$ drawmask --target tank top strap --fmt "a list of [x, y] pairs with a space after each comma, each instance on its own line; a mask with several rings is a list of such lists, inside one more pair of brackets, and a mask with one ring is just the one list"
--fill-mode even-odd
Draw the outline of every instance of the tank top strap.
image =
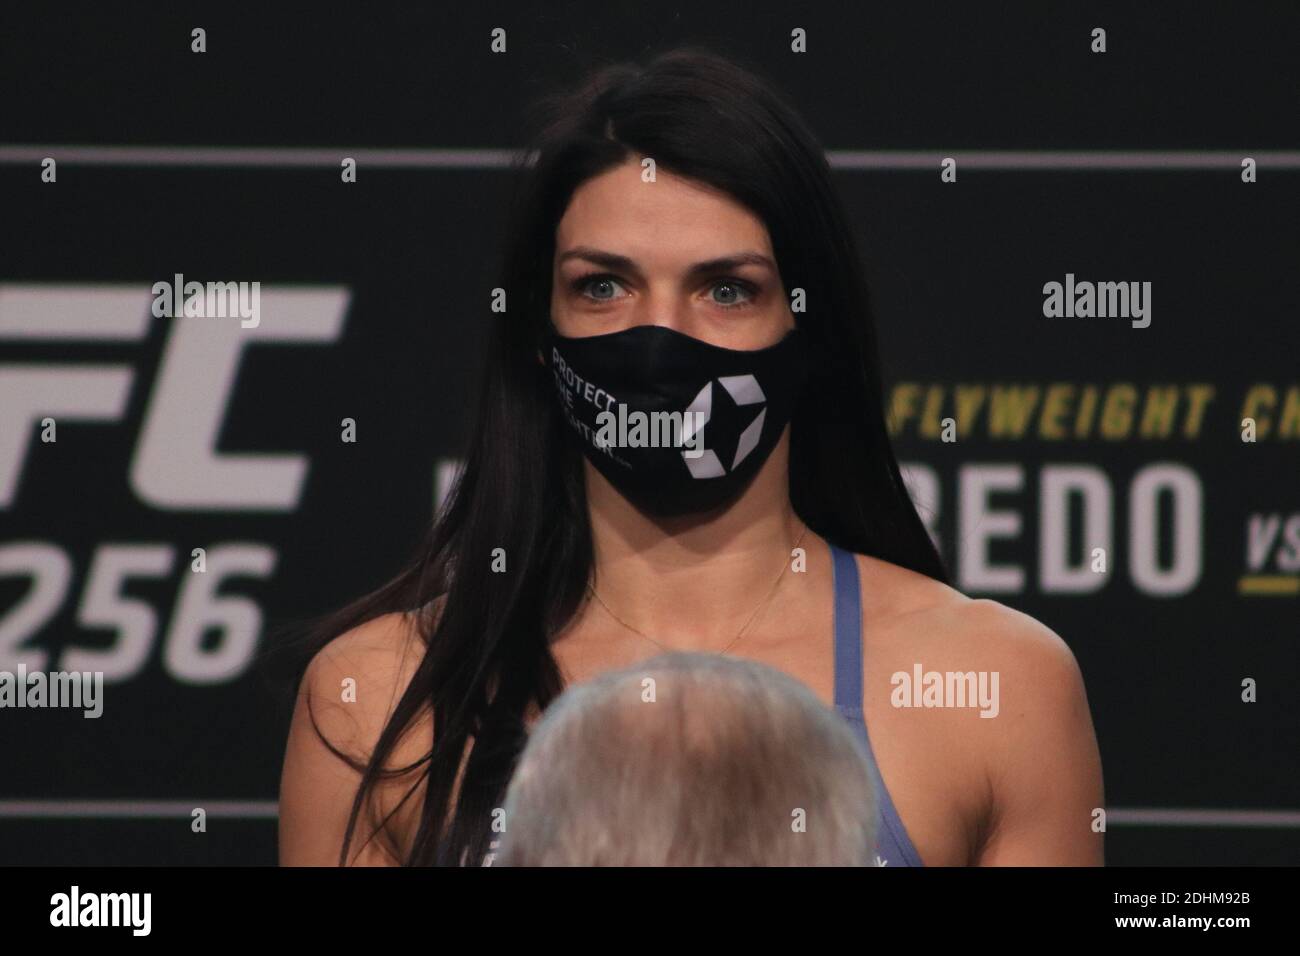
[[833, 560], [834, 611], [834, 702], [836, 710], [845, 717], [859, 722], [863, 721], [862, 706], [863, 693], [862, 682], [861, 599], [858, 569], [853, 554], [833, 544], [829, 544]]
[[834, 606], [834, 708], [852, 724], [864, 744], [872, 777], [877, 787], [878, 805], [877, 858], [880, 865], [920, 867], [924, 865], [899, 816], [876, 763], [862, 707], [863, 688], [862, 614], [861, 585], [856, 559], [852, 553], [830, 544], [833, 561]]

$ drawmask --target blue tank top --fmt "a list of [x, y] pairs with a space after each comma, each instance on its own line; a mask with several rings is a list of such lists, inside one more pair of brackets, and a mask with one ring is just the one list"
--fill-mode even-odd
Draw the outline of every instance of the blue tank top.
[[[877, 797], [875, 858], [877, 866], [924, 866], [895, 808], [875, 761], [862, 707], [863, 701], [860, 582], [856, 562], [852, 554], [830, 543], [833, 563], [834, 605], [834, 707], [853, 727], [865, 745]], [[499, 840], [493, 839], [483, 864], [491, 866]]]
[[863, 683], [860, 580], [855, 559], [851, 553], [831, 544], [834, 588], [834, 704], [837, 711], [852, 724], [866, 746], [871, 772], [877, 791], [877, 866], [924, 866], [895, 808], [875, 761], [862, 707]]

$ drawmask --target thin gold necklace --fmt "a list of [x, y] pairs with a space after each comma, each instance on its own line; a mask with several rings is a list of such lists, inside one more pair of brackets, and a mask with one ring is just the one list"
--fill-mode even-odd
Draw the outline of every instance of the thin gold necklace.
[[[783, 561], [782, 568], [765, 597], [749, 616], [740, 630], [724, 647], [713, 653], [724, 654], [740, 640], [760, 611], [771, 601], [784, 577], [787, 561]], [[641, 637], [665, 651], [676, 651], [681, 649], [670, 648], [629, 624], [617, 615], [601, 598], [592, 584], [588, 583], [587, 589], [610, 617], [623, 627]], [[806, 523], [791, 550], [798, 548], [808, 529]]]

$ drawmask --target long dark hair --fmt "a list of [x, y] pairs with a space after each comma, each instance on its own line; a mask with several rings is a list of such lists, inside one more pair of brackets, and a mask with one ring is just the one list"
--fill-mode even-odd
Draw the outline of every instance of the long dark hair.
[[[794, 317], [808, 335], [818, 373], [792, 415], [789, 484], [793, 509], [814, 532], [839, 545], [947, 581], [943, 565], [904, 488], [885, 427], [875, 334], [863, 269], [822, 149], [791, 106], [751, 72], [707, 51], [680, 48], [640, 65], [604, 67], [574, 92], [542, 102], [542, 129], [520, 170], [501, 284], [507, 292], [507, 312], [495, 315], [474, 428], [462, 472], [414, 560], [396, 579], [322, 621], [314, 637], [321, 643], [386, 612], [423, 610], [416, 618], [425, 647], [422, 660], [366, 763], [328, 747], [363, 773], [339, 859], [344, 865], [366, 797], [379, 781], [405, 769], [426, 783], [420, 821], [405, 862], [412, 865], [476, 865], [489, 849], [492, 809], [498, 806], [526, 734], [524, 720], [530, 705], [544, 708], [562, 691], [562, 679], [548, 642], [579, 609], [592, 566], [592, 547], [580, 456], [566, 437], [549, 372], [536, 358], [548, 311], [556, 226], [579, 184], [631, 157], [652, 157], [659, 168], [718, 188], [752, 210], [767, 226], [785, 289], [803, 288], [808, 308]], [[436, 736], [430, 753], [408, 768], [382, 769], [406, 726], [430, 707]], [[493, 573], [492, 557], [498, 547], [505, 551], [508, 573]], [[474, 740], [457, 794], [452, 790], [470, 737]]]

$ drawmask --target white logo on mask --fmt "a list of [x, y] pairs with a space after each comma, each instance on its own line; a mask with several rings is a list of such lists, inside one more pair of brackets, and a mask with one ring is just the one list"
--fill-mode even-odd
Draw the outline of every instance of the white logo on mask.
[[[723, 387], [737, 406], [765, 405], [765, 396], [754, 375], [722, 376], [716, 380]], [[694, 423], [683, 436], [684, 441], [691, 441], [697, 432], [707, 424], [712, 413], [713, 382], [709, 381], [699, 392], [686, 411], [697, 414], [688, 416], [687, 420]], [[713, 450], [705, 448], [702, 455], [691, 459], [683, 453], [683, 457], [694, 479], [719, 477], [727, 473], [727, 469]], [[764, 406], [749, 425], [745, 428], [738, 441], [735, 455], [730, 467], [733, 471], [756, 447], [762, 432], [766, 411]]]

